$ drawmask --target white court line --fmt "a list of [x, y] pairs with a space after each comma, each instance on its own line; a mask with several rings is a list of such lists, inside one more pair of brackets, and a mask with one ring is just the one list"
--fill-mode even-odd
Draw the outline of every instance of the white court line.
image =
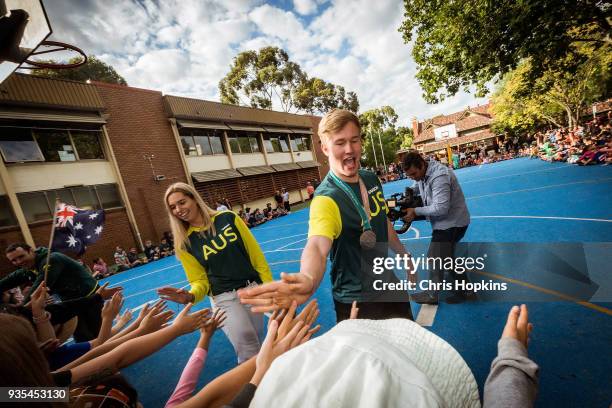
[[419, 239], [420, 237], [420, 231], [416, 228], [412, 226], [409, 229], [409, 230], [413, 230], [415, 233], [415, 239]]
[[408, 238], [400, 239], [400, 241], [405, 241], [416, 240], [432, 238], [432, 236], [423, 236], [425, 237], [421, 237], [415, 238], [417, 237], [412, 238]]
[[437, 311], [438, 305], [421, 304], [419, 313], [417, 317], [416, 322], [420, 325], [426, 327], [430, 327], [433, 325]]
[[483, 164], [479, 165], [478, 169], [481, 169], [483, 165], [481, 165]]
[[288, 249], [281, 249], [265, 251], [263, 252], [264, 254], [276, 252], [280, 252], [295, 251], [300, 251], [304, 248], [292, 248]]
[[277, 241], [286, 239], [291, 238], [307, 235], [307, 233], [303, 233], [301, 234], [297, 234], [295, 235], [278, 238], [266, 241], [258, 242], [260, 245], [263, 244], [264, 244]]
[[292, 260], [288, 261], [281, 261], [277, 262], [269, 263], [269, 265], [286, 264], [291, 263], [298, 263], [301, 261], [299, 260]]
[[[126, 299], [142, 294], [152, 291], [157, 289], [159, 287], [156, 287], [132, 294], [128, 296], [124, 297], [124, 299]], [[183, 280], [178, 282], [162, 285], [165, 286], [173, 286], [181, 283], [188, 282], [187, 280]]]
[[539, 190], [558, 187], [581, 184], [588, 184], [599, 183], [599, 182], [612, 180], [612, 178], [603, 178], [605, 179], [591, 180], [559, 184], [538, 187], [526, 189], [515, 190], [504, 192], [494, 193], [477, 196], [466, 197], [466, 199], [475, 199], [495, 196], [504, 195], [520, 192], [534, 191]]
[[253, 229], [256, 232], [260, 230], [274, 229], [278, 229], [280, 227], [286, 227], [295, 225], [300, 224], [306, 224], [309, 222], [307, 221], [302, 221], [304, 222], [286, 223], [288, 224], [275, 225], [264, 227], [257, 227]]
[[498, 218], [503, 218], [534, 219], [546, 219], [561, 220], [582, 221], [605, 222], [612, 222], [612, 219], [585, 218], [564, 217], [548, 216], [529, 216], [501, 215], [499, 216], [473, 216], [470, 218], [475, 219]]
[[285, 245], [278, 248], [275, 250], [278, 251], [287, 248], [287, 247], [297, 243], [302, 242], [307, 240], [307, 238], [299, 240], [298, 240]]
[[156, 273], [169, 269], [181, 266], [180, 263], [178, 264], [166, 267], [144, 274], [140, 275], [121, 281], [113, 283], [114, 286], [137, 279]]
[[[485, 178], [474, 180], [460, 181], [460, 185], [471, 183], [493, 180], [510, 177], [520, 176], [530, 174], [542, 172], [553, 171], [562, 169], [573, 168], [577, 167], [567, 165], [569, 166], [561, 166], [553, 168], [537, 170], [529, 172], [520, 173], [512, 174], [508, 174], [500, 176]], [[483, 166], [481, 164], [479, 168]]]

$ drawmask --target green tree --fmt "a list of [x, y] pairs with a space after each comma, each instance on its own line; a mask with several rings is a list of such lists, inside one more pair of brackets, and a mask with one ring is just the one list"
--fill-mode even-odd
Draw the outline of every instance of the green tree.
[[238, 54], [234, 59], [229, 73], [220, 81], [219, 86], [222, 102], [237, 105], [248, 105], [252, 107], [267, 109], [272, 109], [274, 97], [280, 101], [282, 110], [289, 112], [293, 107], [293, 92], [304, 79], [304, 74], [298, 64], [291, 62], [286, 52], [278, 47], [266, 47], [257, 51], [245, 51]]
[[[38, 69], [33, 71], [33, 75], [52, 78], [72, 80], [84, 82], [88, 80], [124, 85], [128, 85], [123, 77], [117, 73], [113, 67], [93, 56], [88, 56], [87, 62], [83, 65], [79, 67], [68, 69]], [[80, 56], [69, 60], [70, 64], [79, 61]], [[53, 59], [46, 62], [56, 62]]]
[[341, 86], [329, 83], [317, 77], [309, 78], [299, 65], [290, 61], [286, 51], [276, 47], [268, 47], [255, 51], [248, 51], [242, 52], [235, 57], [229, 73], [220, 81], [219, 86], [222, 102], [237, 105], [244, 105], [266, 109], [272, 109], [275, 101], [280, 101], [280, 109], [286, 112], [299, 111], [312, 114], [325, 113], [334, 108], [347, 109], [357, 113], [359, 105], [357, 95], [353, 92], [348, 92]]
[[524, 59], [531, 59], [531, 65], [526, 79], [533, 82], [548, 70], [558, 71], [566, 56], [574, 54], [578, 44], [590, 44], [596, 48], [608, 47], [612, 44], [610, 6], [607, 1], [585, 0], [562, 1], [546, 0], [434, 0], [404, 0], [404, 20], [399, 30], [407, 43], [414, 41], [412, 53], [417, 66], [417, 78], [428, 102], [437, 102], [455, 94], [461, 89], [469, 90], [474, 85], [478, 96], [486, 95], [488, 82], [499, 78], [516, 67]]
[[369, 167], [381, 166], [384, 164], [388, 164], [395, 160], [395, 155], [400, 148], [406, 134], [405, 131], [399, 132], [396, 126], [398, 116], [394, 109], [390, 106], [385, 106], [369, 110], [359, 115], [359, 120], [361, 125], [364, 138], [363, 145], [362, 162]]
[[[578, 56], [569, 55], [560, 61], [556, 69], [547, 70], [531, 84], [527, 78], [531, 71], [532, 60], [525, 60], [514, 70], [504, 76], [492, 98], [494, 117], [494, 128], [499, 131], [519, 132], [533, 129], [542, 123], [549, 123], [559, 127], [564, 125], [573, 126], [578, 123], [582, 112], [597, 100], [608, 97], [612, 88], [612, 53], [604, 51], [606, 47], [602, 48], [585, 44], [578, 47]], [[576, 65], [575, 57], [581, 62]], [[573, 69], [565, 69], [568, 65]]]
[[414, 138], [413, 129], [408, 127], [398, 127], [397, 130], [398, 137], [400, 137], [401, 141], [400, 149], [408, 149], [412, 148], [413, 140]]

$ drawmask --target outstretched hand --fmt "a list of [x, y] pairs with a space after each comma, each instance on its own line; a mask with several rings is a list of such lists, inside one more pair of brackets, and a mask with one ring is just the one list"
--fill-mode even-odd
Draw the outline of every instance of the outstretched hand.
[[522, 304], [521, 306], [513, 306], [509, 312], [507, 321], [502, 334], [502, 338], [513, 338], [519, 341], [527, 348], [529, 341], [529, 336], [534, 326], [528, 321], [528, 310], [526, 305]]
[[123, 296], [121, 292], [117, 292], [112, 296], [110, 301], [106, 301], [102, 309], [102, 319], [109, 319], [110, 321], [114, 320], [119, 313], [123, 305], [124, 301]]
[[183, 309], [172, 323], [172, 327], [178, 331], [178, 335], [186, 334], [192, 332], [197, 329], [202, 327], [206, 324], [207, 320], [207, 315], [210, 313], [210, 309], [206, 308], [189, 314], [189, 312], [194, 304], [189, 302]]
[[255, 313], [262, 313], [274, 311], [280, 309], [289, 309], [293, 301], [303, 305], [314, 292], [314, 282], [312, 277], [302, 273], [289, 274], [285, 273], [281, 273], [281, 280], [267, 283], [257, 286], [239, 290], [238, 294], [242, 303], [252, 305], [252, 311]]
[[167, 326], [167, 323], [171, 320], [174, 315], [174, 312], [170, 310], [165, 310], [166, 306], [164, 302], [156, 302], [154, 306], [148, 309], [141, 320], [139, 328], [146, 333], [151, 333], [159, 330], [163, 327]]
[[163, 287], [156, 290], [161, 299], [171, 301], [182, 304], [193, 303], [195, 299], [193, 295], [188, 291], [184, 289], [179, 288], [167, 287]]
[[110, 282], [106, 282], [101, 286], [97, 289], [96, 293], [100, 295], [104, 301], [112, 297], [114, 294], [123, 290], [123, 287], [119, 286], [118, 287], [108, 288]]
[[302, 321], [297, 322], [284, 338], [280, 339], [278, 335], [279, 325], [278, 321], [275, 319], [270, 321], [268, 328], [267, 335], [257, 356], [256, 361], [256, 371], [250, 382], [258, 386], [274, 360], [279, 356], [285, 352], [308, 340], [308, 336], [309, 326]]

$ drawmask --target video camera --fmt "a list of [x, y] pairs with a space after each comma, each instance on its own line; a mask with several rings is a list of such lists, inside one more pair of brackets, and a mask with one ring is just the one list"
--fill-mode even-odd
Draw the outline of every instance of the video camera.
[[[396, 193], [391, 196], [391, 198], [386, 200], [386, 203], [389, 210], [388, 217], [393, 224], [398, 220], [400, 220], [405, 216], [407, 208], [423, 207], [423, 202], [420, 196], [410, 187], [407, 186], [404, 193]], [[398, 234], [402, 234], [408, 231], [412, 222], [404, 222], [400, 229], [394, 229]], [[413, 220], [425, 220], [426, 218], [422, 216], [418, 216]]]

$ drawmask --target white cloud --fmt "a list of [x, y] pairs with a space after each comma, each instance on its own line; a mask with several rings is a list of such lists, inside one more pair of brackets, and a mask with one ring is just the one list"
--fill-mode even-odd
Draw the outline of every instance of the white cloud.
[[294, 8], [299, 14], [304, 15], [308, 15], [312, 14], [317, 11], [317, 5], [315, 1], [313, 0], [293, 0]]
[[134, 2], [127, 0], [101, 3], [91, 0], [48, 1], [46, 6], [54, 32], [53, 39], [70, 42], [110, 64], [133, 86], [159, 90], [168, 93], [218, 101], [218, 82], [228, 71], [233, 57], [241, 51], [269, 46], [280, 46], [309, 74], [340, 85], [358, 94], [362, 111], [384, 105], [393, 105], [400, 117], [400, 124], [409, 125], [412, 115], [424, 119], [443, 113], [449, 113], [486, 100], [462, 93], [438, 105], [427, 105], [421, 96], [422, 92], [415, 78], [416, 67], [410, 53], [410, 47], [404, 43], [397, 29], [402, 22], [403, 6], [400, 0], [384, 0], [373, 2], [369, 0], [292, 0], [293, 10], [287, 11], [258, 0], [145, 0]]

